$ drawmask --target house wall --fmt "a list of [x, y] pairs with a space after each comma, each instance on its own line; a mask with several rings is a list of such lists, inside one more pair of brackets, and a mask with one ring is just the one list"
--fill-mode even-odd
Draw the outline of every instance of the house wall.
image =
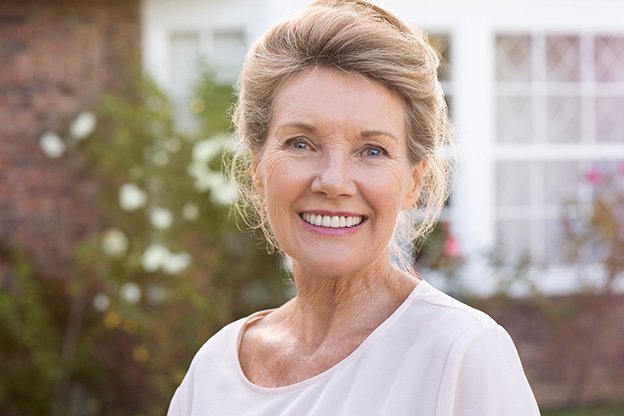
[[50, 159], [40, 150], [39, 137], [48, 130], [64, 133], [71, 120], [82, 110], [93, 110], [104, 93], [122, 89], [131, 76], [132, 68], [139, 65], [140, 33], [139, 0], [119, 1], [22, 0], [0, 3], [0, 244], [25, 246], [34, 256], [37, 265], [51, 275], [67, 275], [71, 266], [72, 245], [95, 227], [96, 221], [93, 203], [94, 186], [83, 177], [79, 161], [71, 158]]

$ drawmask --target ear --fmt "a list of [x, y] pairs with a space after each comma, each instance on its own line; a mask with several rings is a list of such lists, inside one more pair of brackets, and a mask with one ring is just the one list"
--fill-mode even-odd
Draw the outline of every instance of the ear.
[[260, 196], [264, 195], [264, 179], [261, 173], [261, 168], [259, 159], [254, 159], [251, 166], [252, 170], [252, 177], [254, 185], [256, 191]]
[[409, 181], [408, 190], [405, 196], [404, 202], [402, 208], [404, 210], [413, 208], [417, 202], [419, 198], [427, 168], [427, 162], [423, 160], [417, 163], [411, 167], [411, 173]]

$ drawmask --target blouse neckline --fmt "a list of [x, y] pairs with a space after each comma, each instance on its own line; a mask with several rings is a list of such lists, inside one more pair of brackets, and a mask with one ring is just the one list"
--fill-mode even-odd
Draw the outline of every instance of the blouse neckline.
[[420, 293], [425, 290], [428, 285], [424, 280], [420, 280], [405, 299], [390, 316], [371, 332], [357, 348], [346, 357], [334, 365], [322, 372], [307, 379], [288, 385], [277, 387], [265, 387], [259, 386], [250, 381], [244, 373], [241, 366], [239, 353], [243, 333], [248, 325], [252, 322], [266, 316], [276, 309], [270, 309], [256, 312], [245, 319], [237, 329], [238, 332], [233, 353], [237, 371], [244, 385], [250, 389], [259, 393], [266, 394], [279, 394], [302, 389], [316, 383], [329, 378], [342, 368], [357, 360], [360, 356], [364, 354], [369, 347], [398, 319]]

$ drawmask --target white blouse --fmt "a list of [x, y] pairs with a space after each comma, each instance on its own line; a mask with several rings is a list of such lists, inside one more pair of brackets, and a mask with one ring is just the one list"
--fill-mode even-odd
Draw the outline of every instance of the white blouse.
[[255, 385], [246, 378], [239, 363], [238, 354], [241, 337], [246, 323], [272, 312], [263, 311], [229, 324], [207, 341], [194, 357], [189, 370], [175, 394], [169, 407], [168, 416], [256, 416], [351, 415], [486, 416], [531, 416], [541, 414], [524, 373], [515, 347], [507, 332], [487, 315], [454, 299], [422, 280], [392, 315], [371, 333], [359, 347], [343, 360], [327, 370], [309, 379], [285, 387], [268, 388]]

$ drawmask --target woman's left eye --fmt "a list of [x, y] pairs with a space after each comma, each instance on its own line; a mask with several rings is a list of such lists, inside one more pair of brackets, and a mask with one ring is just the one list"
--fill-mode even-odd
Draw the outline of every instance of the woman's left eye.
[[386, 155], [388, 153], [382, 147], [378, 146], [367, 146], [362, 152], [364, 156], [371, 157], [378, 157]]
[[307, 141], [303, 139], [299, 138], [292, 138], [294, 139], [287, 140], [286, 145], [291, 148], [297, 150], [309, 150], [311, 147]]

